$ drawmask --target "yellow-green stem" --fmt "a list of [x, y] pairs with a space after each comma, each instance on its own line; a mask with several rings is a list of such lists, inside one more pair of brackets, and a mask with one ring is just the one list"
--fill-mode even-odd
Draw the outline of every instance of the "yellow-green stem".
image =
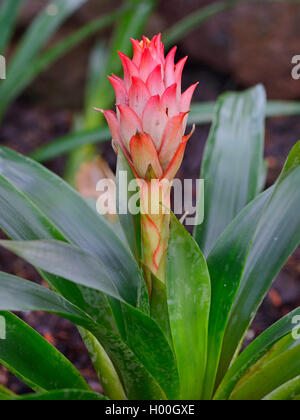
[[92, 362], [97, 373], [105, 395], [112, 400], [126, 400], [127, 398], [123, 386], [117, 373], [112, 363], [107, 354], [99, 342], [91, 333], [87, 331], [82, 328], [79, 328], [80, 333], [84, 341], [91, 358]]

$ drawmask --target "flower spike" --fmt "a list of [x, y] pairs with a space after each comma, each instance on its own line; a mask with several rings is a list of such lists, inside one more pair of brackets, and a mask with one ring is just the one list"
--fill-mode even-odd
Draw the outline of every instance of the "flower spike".
[[[197, 84], [192, 85], [182, 94], [181, 90], [182, 73], [188, 57], [183, 58], [176, 64], [174, 59], [178, 48], [174, 47], [165, 58], [164, 48], [160, 33], [151, 40], [144, 36], [142, 41], [131, 39], [133, 47], [133, 56], [132, 60], [120, 51], [119, 55], [124, 68], [124, 80], [112, 74], [109, 79], [112, 84], [116, 94], [117, 112], [107, 111], [102, 111], [107, 120], [112, 136], [115, 150], [118, 142], [139, 182], [144, 181], [140, 188], [141, 206], [146, 211], [141, 213], [141, 222], [144, 265], [161, 280], [165, 280], [166, 251], [168, 246], [170, 216], [162, 208], [170, 208], [170, 187], [164, 189], [162, 181], [172, 181], [181, 165], [187, 142], [192, 133], [185, 137], [185, 133], [190, 105]], [[157, 214], [148, 209], [149, 204], [159, 197], [161, 210]], [[157, 181], [156, 187], [151, 189], [150, 184], [153, 180]]]

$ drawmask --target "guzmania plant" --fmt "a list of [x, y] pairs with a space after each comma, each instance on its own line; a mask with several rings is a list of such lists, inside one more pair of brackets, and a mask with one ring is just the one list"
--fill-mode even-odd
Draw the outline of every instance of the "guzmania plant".
[[[113, 141], [114, 148], [118, 153], [118, 146], [122, 150], [136, 178], [147, 181], [140, 184], [141, 214], [141, 231], [143, 250], [143, 259], [145, 266], [163, 282], [165, 282], [166, 268], [166, 253], [168, 246], [170, 218], [170, 213], [164, 210], [170, 206], [171, 183], [181, 165], [187, 143], [192, 134], [185, 136], [188, 115], [193, 94], [197, 85], [193, 85], [182, 94], [181, 89], [182, 73], [187, 57], [183, 58], [175, 67], [174, 63], [176, 47], [172, 49], [165, 59], [164, 48], [159, 35], [150, 40], [144, 37], [143, 41], [132, 40], [134, 54], [132, 62], [126, 55], [119, 53], [124, 69], [124, 81], [115, 76], [109, 77], [116, 94], [117, 114], [112, 111], [103, 111], [109, 125]], [[152, 213], [150, 204], [156, 197], [161, 197], [161, 209]], [[157, 179], [157, 183], [150, 182]]]
[[[196, 84], [181, 93], [181, 79], [186, 57], [175, 65], [175, 48], [165, 57], [160, 35], [151, 40], [133, 41], [134, 55], [132, 61], [120, 52], [125, 78], [109, 77], [116, 92], [116, 111], [103, 111], [111, 130], [113, 145], [118, 157], [117, 184], [120, 200], [130, 200], [120, 183], [120, 172], [127, 172], [128, 180], [137, 179], [141, 210], [137, 215], [120, 213], [118, 226], [99, 214], [65, 182], [39, 164], [4, 147], [0, 147], [0, 226], [11, 240], [2, 240], [0, 244], [35, 266], [50, 289], [2, 272], [0, 276], [0, 316], [5, 322], [5, 339], [0, 340], [0, 362], [32, 389], [36, 394], [20, 397], [1, 387], [0, 399], [62, 399], [225, 400], [285, 400], [300, 399], [299, 328], [300, 308], [285, 316], [257, 338], [240, 353], [246, 333], [274, 279], [300, 242], [300, 142], [295, 145], [277, 182], [264, 192], [266, 167], [263, 157], [266, 102], [264, 89], [259, 86], [242, 93], [229, 93], [219, 98], [202, 165], [201, 176], [205, 181], [205, 220], [191, 235], [175, 216], [166, 211], [170, 206], [170, 188], [163, 188], [164, 179], [172, 182], [181, 164], [190, 134], [186, 135], [187, 118]], [[46, 311], [70, 320], [78, 327], [102, 384], [105, 395], [94, 393], [75, 367], [47, 341], [12, 313], [7, 311]], [[160, 206], [158, 214], [148, 210], [158, 195]], [[155, 190], [142, 189], [154, 180]]]

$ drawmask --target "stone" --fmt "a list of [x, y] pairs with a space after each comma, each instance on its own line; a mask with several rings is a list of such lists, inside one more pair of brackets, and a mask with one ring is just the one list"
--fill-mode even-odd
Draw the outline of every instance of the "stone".
[[[300, 81], [294, 80], [291, 75], [292, 69], [292, 57], [300, 54], [299, 24], [300, 14], [300, 6], [293, 4], [275, 3], [243, 5], [218, 14], [183, 39], [180, 43], [185, 52], [195, 61], [207, 65], [216, 71], [231, 75], [243, 88], [262, 82], [266, 87], [269, 98], [280, 99], [296, 99], [300, 94]], [[167, 26], [174, 23], [179, 19], [198, 9], [200, 2], [195, 0], [172, 0], [172, 14], [166, 2], [162, 2], [160, 11], [165, 20]], [[200, 3], [202, 8], [214, 2], [209, 1], [205, 1]]]

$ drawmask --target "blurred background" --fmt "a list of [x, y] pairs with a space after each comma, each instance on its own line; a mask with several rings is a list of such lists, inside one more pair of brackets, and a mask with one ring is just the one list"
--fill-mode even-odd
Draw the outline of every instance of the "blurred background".
[[[292, 78], [292, 57], [300, 54], [300, 38], [299, 33], [300, 1], [266, 1], [146, 0], [55, 0], [1, 0], [0, 5], [0, 52], [8, 60], [7, 80], [0, 82], [0, 143], [27, 155], [41, 151], [36, 156], [50, 169], [64, 177], [84, 195], [106, 166], [96, 156], [101, 155], [114, 171], [115, 157], [109, 142], [102, 142], [96, 145], [86, 145], [89, 138], [96, 142], [100, 137], [107, 138], [106, 129], [100, 116], [93, 111], [93, 107], [113, 107], [113, 92], [105, 74], [120, 72], [117, 49], [130, 53], [129, 37], [138, 38], [142, 33], [150, 37], [159, 32], [163, 33], [168, 45], [178, 44], [177, 60], [186, 55], [190, 56], [184, 76], [184, 88], [196, 81], [200, 82], [194, 102], [212, 104], [224, 91], [245, 89], [259, 83], [264, 84], [269, 99], [279, 101], [286, 100], [291, 101], [282, 114], [291, 114], [267, 118], [265, 154], [268, 164], [267, 186], [273, 184], [280, 172], [289, 151], [300, 137], [300, 105], [300, 81]], [[248, 334], [249, 341], [286, 313], [300, 305], [300, 250], [298, 249], [276, 280]], [[22, 317], [69, 358], [81, 371], [94, 389], [98, 391], [96, 377], [78, 333], [68, 322], [51, 315], [26, 313]], [[196, 179], [199, 173], [203, 150], [209, 131], [210, 107], [208, 117], [204, 116], [188, 146], [186, 157], [178, 177]], [[11, 254], [0, 249], [0, 270], [39, 282], [40, 278], [33, 268]], [[28, 390], [4, 369], [0, 367], [0, 383], [19, 393]], [[72, 5], [59, 22], [61, 4]], [[45, 145], [55, 144], [56, 139], [62, 139], [55, 149], [39, 149]], [[82, 146], [71, 151], [71, 143]], [[44, 19], [37, 20], [41, 12]]]

